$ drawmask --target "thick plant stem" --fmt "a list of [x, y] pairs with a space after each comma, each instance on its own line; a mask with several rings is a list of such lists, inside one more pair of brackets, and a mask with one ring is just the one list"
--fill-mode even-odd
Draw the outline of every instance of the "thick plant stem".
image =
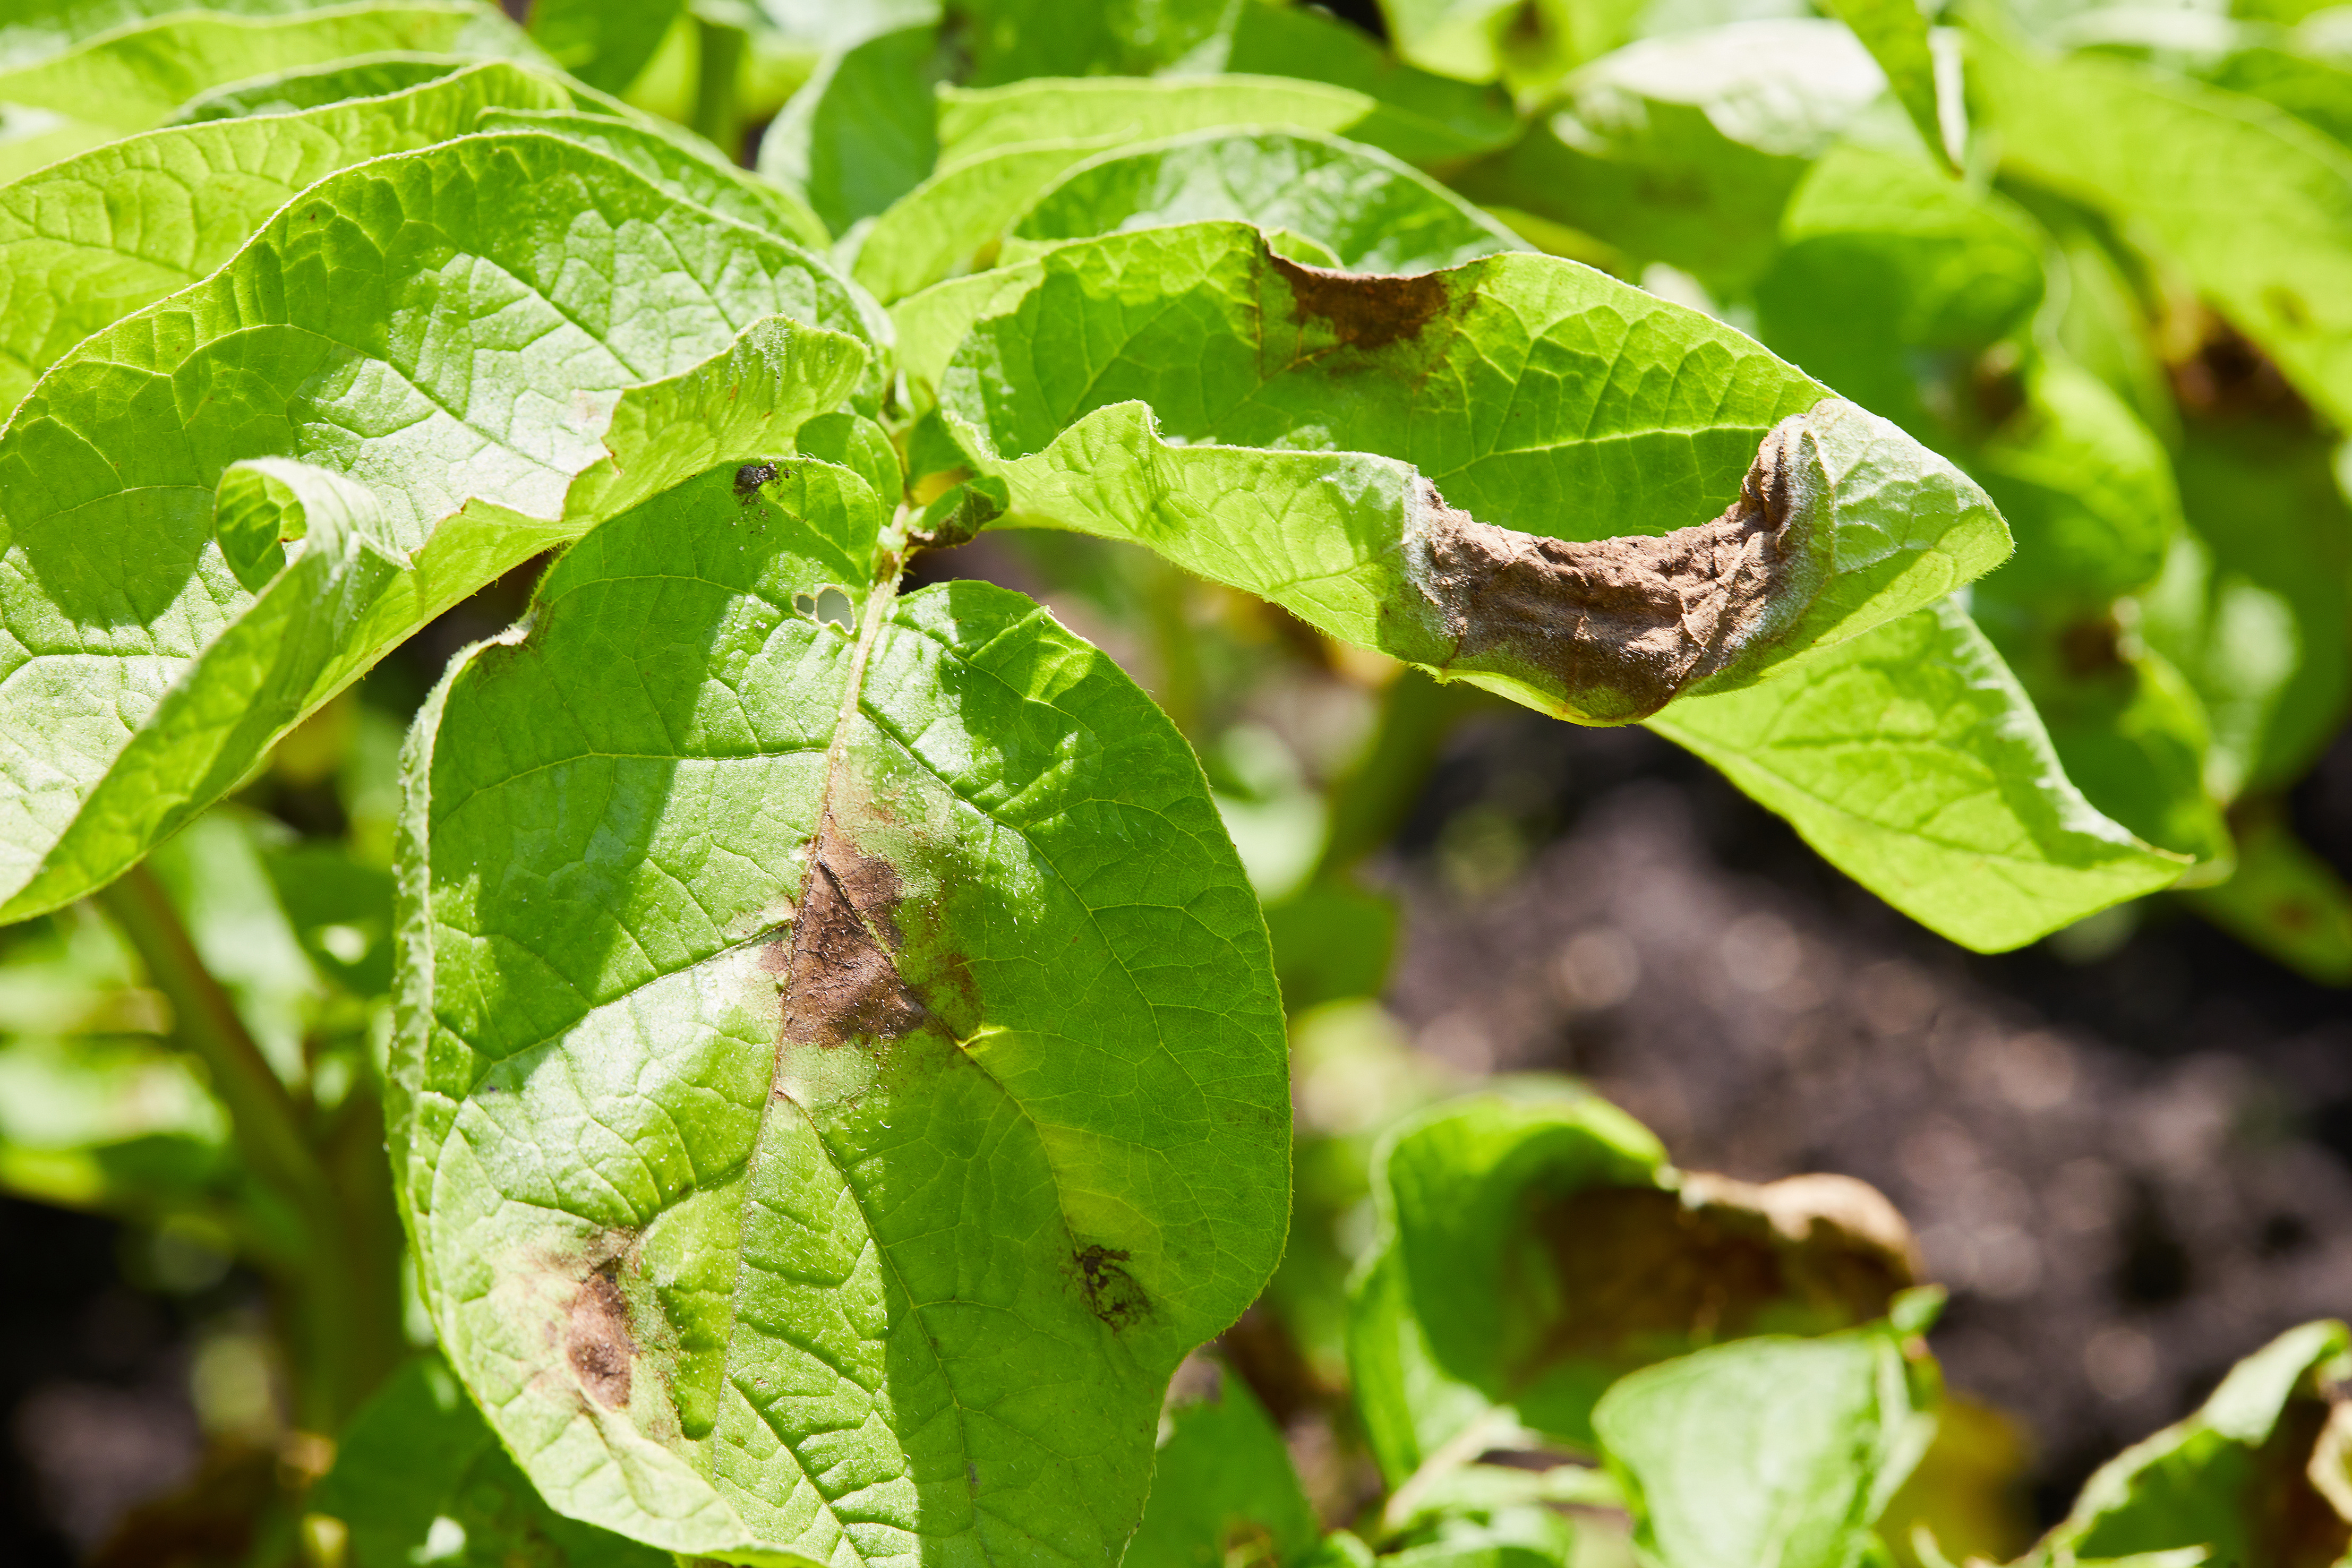
[[383, 1268], [372, 1268], [369, 1243], [382, 1239], [367, 1191], [346, 1202], [352, 1180], [336, 1181], [305, 1131], [306, 1114], [270, 1066], [217, 978], [206, 968], [174, 904], [147, 867], [142, 864], [100, 893], [96, 898], [140, 953], [152, 985], [172, 1003], [176, 1042], [205, 1063], [214, 1089], [228, 1113], [236, 1146], [247, 1168], [300, 1219], [302, 1255], [268, 1264], [283, 1308], [294, 1381], [293, 1417], [308, 1430], [332, 1432], [389, 1363], [368, 1331], [389, 1313], [397, 1335], [397, 1294]]

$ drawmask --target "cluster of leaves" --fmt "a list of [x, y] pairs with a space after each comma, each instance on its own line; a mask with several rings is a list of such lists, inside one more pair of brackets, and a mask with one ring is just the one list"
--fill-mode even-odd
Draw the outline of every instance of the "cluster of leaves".
[[[1377, 1232], [1359, 1249], [1293, 1245], [1285, 1332], [1338, 1345], [1357, 1430], [1382, 1479], [1360, 1530], [1326, 1534], [1244, 1382], [1197, 1362], [1285, 1256], [1291, 1087], [1284, 1003], [1367, 994], [1380, 984], [1378, 903], [1347, 879], [1453, 710], [1402, 665], [1579, 724], [1644, 722], [1720, 768], [1834, 863], [1925, 925], [1983, 949], [2017, 946], [2185, 877], [2215, 915], [2316, 972], [2352, 975], [2352, 915], [2275, 801], [2343, 716], [2347, 564], [2327, 423], [2352, 417], [2338, 265], [2348, 156], [2328, 139], [2352, 120], [2319, 24], [1990, 15], [1937, 30], [1905, 0], [1842, 18], [1680, 7], [1394, 1], [1393, 53], [1326, 15], [1253, 0], [752, 7], [548, 1], [525, 30], [476, 0], [28, 0], [0, 20], [0, 1175], [14, 1188], [195, 1230], [252, 1261], [279, 1292], [297, 1421], [342, 1457], [306, 1505], [306, 1548], [356, 1563], [547, 1559], [1563, 1562], [1579, 1547], [1563, 1509], [1617, 1511], [1652, 1561], [1843, 1565], [1889, 1549], [1873, 1532], [1934, 1429], [1923, 1296], [1900, 1221], [1868, 1190], [1822, 1180], [1760, 1189], [1675, 1171], [1644, 1130], [1560, 1086], [1451, 1103], [1332, 1154], [1370, 1199]], [[1284, 875], [1234, 844], [1307, 839], [1034, 599], [981, 580], [916, 585], [923, 551], [1012, 534], [1054, 587], [1183, 580], [1277, 607], [1325, 656], [1391, 672], [1356, 787], [1313, 812], [1321, 843]], [[2339, 1427], [2326, 1414], [2343, 1332], [2284, 1341], [2111, 1470], [2042, 1549], [2053, 1563], [2212, 1547], [2286, 1509], [2343, 1548]], [[460, 653], [419, 708], [370, 672], [447, 610], [542, 556], [555, 555], [513, 628]]]

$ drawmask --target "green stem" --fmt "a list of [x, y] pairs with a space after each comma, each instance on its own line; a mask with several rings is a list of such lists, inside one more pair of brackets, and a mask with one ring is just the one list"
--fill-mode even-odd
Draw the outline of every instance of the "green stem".
[[740, 29], [697, 17], [698, 81], [692, 129], [716, 144], [730, 161], [740, 161], [743, 148], [737, 91], [747, 36]]

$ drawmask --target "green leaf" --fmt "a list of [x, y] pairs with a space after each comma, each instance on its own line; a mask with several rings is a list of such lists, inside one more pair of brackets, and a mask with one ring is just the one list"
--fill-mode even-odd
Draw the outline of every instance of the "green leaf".
[[2236, 871], [2225, 883], [2186, 894], [2191, 908], [2252, 946], [2322, 985], [2352, 986], [2352, 888], [2334, 867], [2313, 852], [2272, 812], [2259, 812], [2242, 823], [2236, 845]]
[[967, 580], [897, 599], [887, 504], [847, 469], [805, 460], [700, 477], [596, 528], [551, 570], [527, 627], [464, 658], [420, 715], [407, 767], [401, 1017], [390, 1127], [425, 1296], [452, 1361], [551, 1504], [677, 1552], [830, 1562], [944, 1552], [1004, 1562], [1115, 1557], [1142, 1512], [1161, 1393], [1175, 1364], [1254, 1299], [1282, 1251], [1289, 1139], [1282, 1023], [1261, 918], [1190, 750], [1118, 668], [1018, 594]]
[[1884, 72], [1889, 88], [1934, 156], [1953, 174], [1959, 171], [1954, 152], [1948, 145], [1938, 105], [1937, 60], [1931, 44], [1928, 18], [1916, 0], [1829, 0], [1828, 11], [1853, 30]]
[[305, 1499], [314, 1539], [321, 1518], [340, 1524], [349, 1568], [413, 1568], [416, 1563], [522, 1563], [540, 1568], [673, 1568], [669, 1555], [561, 1515], [542, 1501], [474, 1408], [441, 1358], [432, 1355], [403, 1367], [356, 1413], [338, 1443], [334, 1466]]
[[1448, 1375], [1437, 1363], [1414, 1306], [1402, 1254], [1392, 1246], [1376, 1247], [1350, 1288], [1345, 1343], [1350, 1386], [1371, 1452], [1391, 1490], [1402, 1486], [1423, 1469], [1482, 1452], [1517, 1431], [1517, 1421], [1469, 1382]]
[[970, 81], [982, 88], [1032, 77], [1144, 76], [1171, 68], [1193, 72], [1216, 69], [1221, 65], [1239, 7], [1233, 0], [965, 0], [972, 63]]
[[1120, 1561], [1125, 1568], [1222, 1568], [1230, 1561], [1289, 1564], [1314, 1549], [1320, 1536], [1320, 1522], [1307, 1499], [1282, 1437], [1247, 1386], [1222, 1366], [1211, 1362], [1212, 1385], [1190, 1397], [1171, 1397], [1156, 1457], [1151, 1490], [1141, 1523]]
[[[2212, 716], [2217, 755], [2216, 793], [2229, 800], [2243, 789], [2287, 785], [2305, 772], [2340, 728], [2352, 697], [2352, 516], [2335, 472], [2333, 443], [2326, 434], [2281, 421], [2237, 420], [2193, 422], [2175, 461], [2182, 503], [2198, 549], [2177, 551], [2161, 582], [2146, 596], [2147, 637], [2195, 685]], [[2210, 560], [2210, 570], [2196, 570], [2200, 553]]]
[[2340, 59], [2317, 58], [2283, 47], [2254, 47], [2234, 50], [2204, 78], [2217, 88], [2262, 99], [2290, 113], [2340, 144], [2352, 141], [2352, 68]]
[[1498, 87], [1480, 87], [1420, 70], [1394, 60], [1367, 34], [1313, 6], [1243, 5], [1224, 68], [1233, 73], [1329, 83], [1371, 97], [1376, 106], [1365, 118], [1345, 128], [1349, 139], [1380, 148], [1411, 162], [1427, 164], [1454, 161], [1497, 150], [1515, 138], [1520, 126], [1509, 94]]
[[[941, 411], [968, 438], [974, 465], [1007, 483], [1013, 526], [1053, 526], [1147, 544], [1190, 570], [1272, 600], [1328, 633], [1580, 722], [1619, 723], [1652, 713], [1687, 685], [1745, 682], [1813, 643], [1849, 636], [1941, 596], [2006, 553], [2006, 530], [1972, 483], [1890, 426], [1838, 400], [1729, 328], [1569, 262], [1508, 254], [1424, 277], [1368, 277], [1297, 267], [1241, 225], [1205, 224], [1083, 242], [908, 303], [898, 319], [919, 398], [935, 376]], [[1728, 607], [1707, 653], [1684, 622], [1644, 624], [1685, 592]], [[1650, 536], [1581, 550], [1547, 542]], [[1773, 549], [1737, 542], [1777, 520]], [[1618, 596], [1619, 581], [1660, 582]]]
[[[1435, 1108], [1393, 1131], [1375, 1156], [1374, 1190], [1403, 1309], [1419, 1323], [1433, 1366], [1550, 1438], [1590, 1448], [1595, 1400], [1625, 1372], [1717, 1340], [1769, 1333], [1827, 1333], [1879, 1317], [1913, 1276], [1912, 1243], [1900, 1218], [1875, 1191], [1845, 1178], [1813, 1176], [1758, 1188], [1715, 1176], [1672, 1173], [1651, 1135], [1605, 1102], [1577, 1092], [1474, 1096]], [[1442, 1409], [1466, 1410], [1466, 1403], [1437, 1383]], [[1447, 1451], [1472, 1458], [1465, 1441]]]
[[2018, 555], [1988, 582], [1988, 591], [2010, 600], [2065, 611], [2102, 610], [2114, 598], [2146, 586], [2157, 578], [2181, 524], [2181, 505], [2169, 456], [2158, 438], [2107, 383], [2059, 354], [2037, 355], [2023, 375], [2024, 405], [1981, 447], [1974, 467], [2019, 540]]
[[1318, 131], [1340, 131], [1366, 117], [1373, 106], [1363, 95], [1313, 83], [1214, 77], [1168, 81], [1039, 81], [985, 90], [945, 89], [940, 96], [940, 170], [880, 216], [860, 243], [853, 272], [858, 282], [887, 304], [966, 268], [1045, 191], [1066, 172], [1098, 153], [1142, 141], [1236, 124]]
[[2198, 1412], [2129, 1448], [2091, 1476], [2068, 1516], [2025, 1559], [2021, 1568], [2045, 1568], [2195, 1546], [2206, 1547], [2215, 1563], [2284, 1561], [2287, 1557], [2274, 1534], [2290, 1520], [2303, 1520], [2313, 1531], [2312, 1546], [2330, 1543], [2308, 1560], [2326, 1563], [2347, 1548], [2345, 1521], [2312, 1488], [2306, 1469], [2329, 1406], [2317, 1384], [2341, 1378], [2351, 1337], [2340, 1322], [2326, 1320], [2294, 1328], [2235, 1366]]
[[2273, 359], [2298, 390], [2339, 425], [2352, 424], [2352, 152], [2261, 100], [2161, 75], [2143, 66], [2089, 54], [2045, 62], [1981, 31], [1970, 37], [1970, 79], [2000, 144], [2004, 168], [2144, 229], [2186, 270], [2200, 293]]
[[538, 51], [495, 9], [447, 0], [399, 0], [395, 3], [350, 5], [286, 16], [242, 16], [187, 10], [128, 30], [99, 35], [69, 49], [0, 73], [0, 101], [49, 109], [125, 133], [152, 127], [197, 93], [229, 82], [356, 55], [391, 52], [533, 57]]
[[14, 69], [66, 53], [78, 46], [107, 33], [135, 30], [144, 23], [195, 9], [235, 16], [259, 18], [288, 16], [314, 8], [317, 0], [216, 0], [201, 7], [193, 7], [184, 0], [16, 0], [0, 18], [0, 68]]
[[1399, 916], [1393, 898], [1338, 881], [1315, 881], [1284, 901], [1266, 905], [1265, 913], [1286, 1007], [1293, 1014], [1328, 1000], [1380, 995], [1386, 985]]
[[1517, 89], [1549, 86], [1570, 67], [1616, 47], [1631, 34], [1640, 6], [1591, 0], [1380, 0], [1387, 32], [1401, 58], [1432, 72], [1470, 82], [1505, 81]]
[[1759, 336], [1775, 350], [1855, 401], [1919, 434], [1935, 430], [1917, 383], [1922, 350], [1937, 355], [1982, 350], [2022, 323], [2042, 294], [2042, 238], [2027, 216], [2004, 198], [1953, 181], [1919, 155], [1842, 141], [1823, 154], [1804, 175], [1780, 217], [1781, 249], [1755, 286]]
[[860, 219], [878, 214], [921, 183], [938, 162], [940, 144], [932, 79], [941, 66], [938, 28], [928, 25], [883, 34], [825, 57], [761, 137], [760, 172], [800, 193], [834, 233], [845, 231]]
[[1623, 1476], [1643, 1557], [1666, 1568], [1848, 1568], [1868, 1549], [1870, 1525], [1922, 1453], [1933, 1430], [1934, 1364], [1912, 1365], [1896, 1332], [1879, 1324], [1811, 1340], [1766, 1337], [1706, 1349], [1628, 1375], [1601, 1398], [1593, 1417], [1611, 1467]]
[[[858, 331], [866, 319], [849, 287], [799, 249], [675, 202], [610, 160], [551, 136], [481, 136], [376, 160], [311, 186], [217, 274], [95, 335], [49, 371], [0, 435], [0, 495], [8, 529], [0, 611], [16, 653], [0, 716], [8, 788], [0, 800], [0, 919], [51, 908], [104, 883], [238, 779], [278, 736], [434, 615], [502, 572], [709, 464], [788, 449], [797, 426], [880, 376], [856, 339], [769, 319], [781, 314]], [[219, 502], [277, 508], [284, 539], [299, 499], [312, 528], [335, 517], [257, 597], [239, 580], [214, 531]], [[410, 243], [430, 214], [433, 244]]]
[[[89, 334], [217, 269], [297, 193], [335, 171], [389, 153], [417, 150], [467, 132], [479, 110], [494, 105], [553, 108], [569, 104], [568, 95], [555, 82], [507, 63], [487, 63], [374, 99], [248, 120], [217, 120], [135, 136], [65, 161], [0, 189], [0, 408], [14, 408], [43, 371]], [[139, 222], [122, 222], [125, 208], [137, 212]]]
[[355, 99], [383, 98], [432, 82], [479, 63], [464, 56], [394, 51], [266, 74], [211, 89], [183, 103], [161, 123], [167, 127], [250, 116], [292, 114]]
[[529, 21], [530, 35], [556, 63], [592, 87], [609, 93], [622, 93], [650, 62], [674, 21], [686, 10], [685, 0], [532, 0]]
[[645, 115], [625, 120], [580, 111], [519, 109], [486, 110], [476, 127], [482, 131], [540, 131], [593, 149], [624, 165], [677, 199], [820, 252], [831, 242], [825, 226], [805, 203], [784, 188], [749, 174], [725, 161], [709, 142]]
[[1223, 219], [1303, 235], [1325, 246], [1337, 267], [1366, 272], [1418, 274], [1526, 246], [1517, 238], [1431, 180], [1385, 153], [1333, 138], [1292, 132], [1211, 131], [1097, 156], [1066, 172], [1010, 228], [1003, 256], [1011, 262], [1059, 244], [1144, 228]]
[[1461, 175], [1456, 187], [1474, 200], [1518, 208], [1589, 233], [1640, 259], [1667, 262], [1723, 290], [1741, 291], [1759, 275], [1775, 253], [1781, 210], [1815, 157], [1886, 88], [1883, 72], [1851, 31], [1837, 23], [1812, 18], [1776, 18], [1743, 22], [1635, 42], [1580, 69], [1562, 84], [1566, 102], [1511, 151]]
[[2176, 880], [2187, 862], [2145, 845], [2093, 809], [2062, 770], [2042, 724], [2008, 668], [1963, 610], [1950, 601], [1925, 609], [1745, 691], [1686, 698], [1650, 726], [1721, 768], [1747, 794], [1790, 821], [1810, 845], [1879, 896], [1942, 936], [1979, 951], [2002, 951]]

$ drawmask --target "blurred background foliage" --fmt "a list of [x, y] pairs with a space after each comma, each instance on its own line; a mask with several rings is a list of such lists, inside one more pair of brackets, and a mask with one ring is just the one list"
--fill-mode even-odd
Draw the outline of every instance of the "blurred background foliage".
[[[1390, 1246], [1371, 1156], [1380, 1138], [1481, 1083], [1572, 1073], [1647, 1124], [1675, 1165], [1755, 1183], [1829, 1171], [1868, 1181], [1907, 1216], [1920, 1274], [1952, 1292], [1930, 1340], [1949, 1386], [1935, 1443], [1883, 1517], [1898, 1561], [2017, 1556], [2118, 1447], [2197, 1408], [2229, 1367], [2289, 1326], [2352, 1301], [2352, 6], [1987, 0], [1938, 14], [1800, 0], [1384, 0], [1324, 7], [1232, 0], [976, 0], [540, 1], [517, 18], [582, 80], [693, 129], [803, 196], [853, 257], [876, 216], [931, 176], [941, 154], [932, 90], [1051, 74], [1244, 72], [1307, 77], [1369, 94], [1377, 113], [1350, 132], [1433, 172], [1525, 239], [1727, 319], [1968, 468], [2003, 507], [2020, 549], [1969, 604], [2035, 700], [2069, 774], [2103, 812], [2195, 864], [2178, 888], [1999, 958], [1963, 954], [1862, 894], [1706, 768], [1645, 731], [1576, 731], [1398, 669], [1133, 549], [1078, 537], [998, 533], [917, 562], [919, 580], [980, 575], [1033, 593], [1138, 676], [1193, 742], [1264, 903], [1291, 1017], [1298, 1134], [1292, 1248], [1266, 1294], [1179, 1392], [1162, 1469], [1284, 1448], [1300, 1487], [1265, 1500], [1267, 1562], [1302, 1560], [1321, 1523], [1374, 1522], [1400, 1541], [1442, 1513], [1500, 1533], [1568, 1509], [1580, 1565], [1631, 1560], [1614, 1493], [1514, 1482], [1511, 1456], [1560, 1434], [1495, 1427], [1453, 1502], [1413, 1497], [1350, 1398], [1349, 1281]], [[405, 1292], [382, 1159], [377, 1077], [390, 1025], [392, 863], [400, 736], [448, 654], [520, 613], [535, 568], [457, 609], [289, 737], [248, 784], [103, 897], [0, 934], [0, 1240], [41, 1282], [7, 1292], [0, 1379], [17, 1460], [0, 1550], [11, 1562], [225, 1563], [329, 1551], [269, 1502], [331, 1469], [334, 1431], [431, 1333]], [[308, 1213], [230, 1140], [225, 1098], [277, 1103], [319, 1194]], [[0, 173], [70, 152], [73, 126], [0, 105]], [[408, 1363], [368, 1431], [463, 1407], [427, 1361]], [[242, 1086], [213, 1079], [182, 1045], [207, 1027], [241, 1032], [265, 1071]], [[2124, 1553], [2079, 1516], [2044, 1551]], [[2298, 1378], [2342, 1348], [2282, 1343]]]

